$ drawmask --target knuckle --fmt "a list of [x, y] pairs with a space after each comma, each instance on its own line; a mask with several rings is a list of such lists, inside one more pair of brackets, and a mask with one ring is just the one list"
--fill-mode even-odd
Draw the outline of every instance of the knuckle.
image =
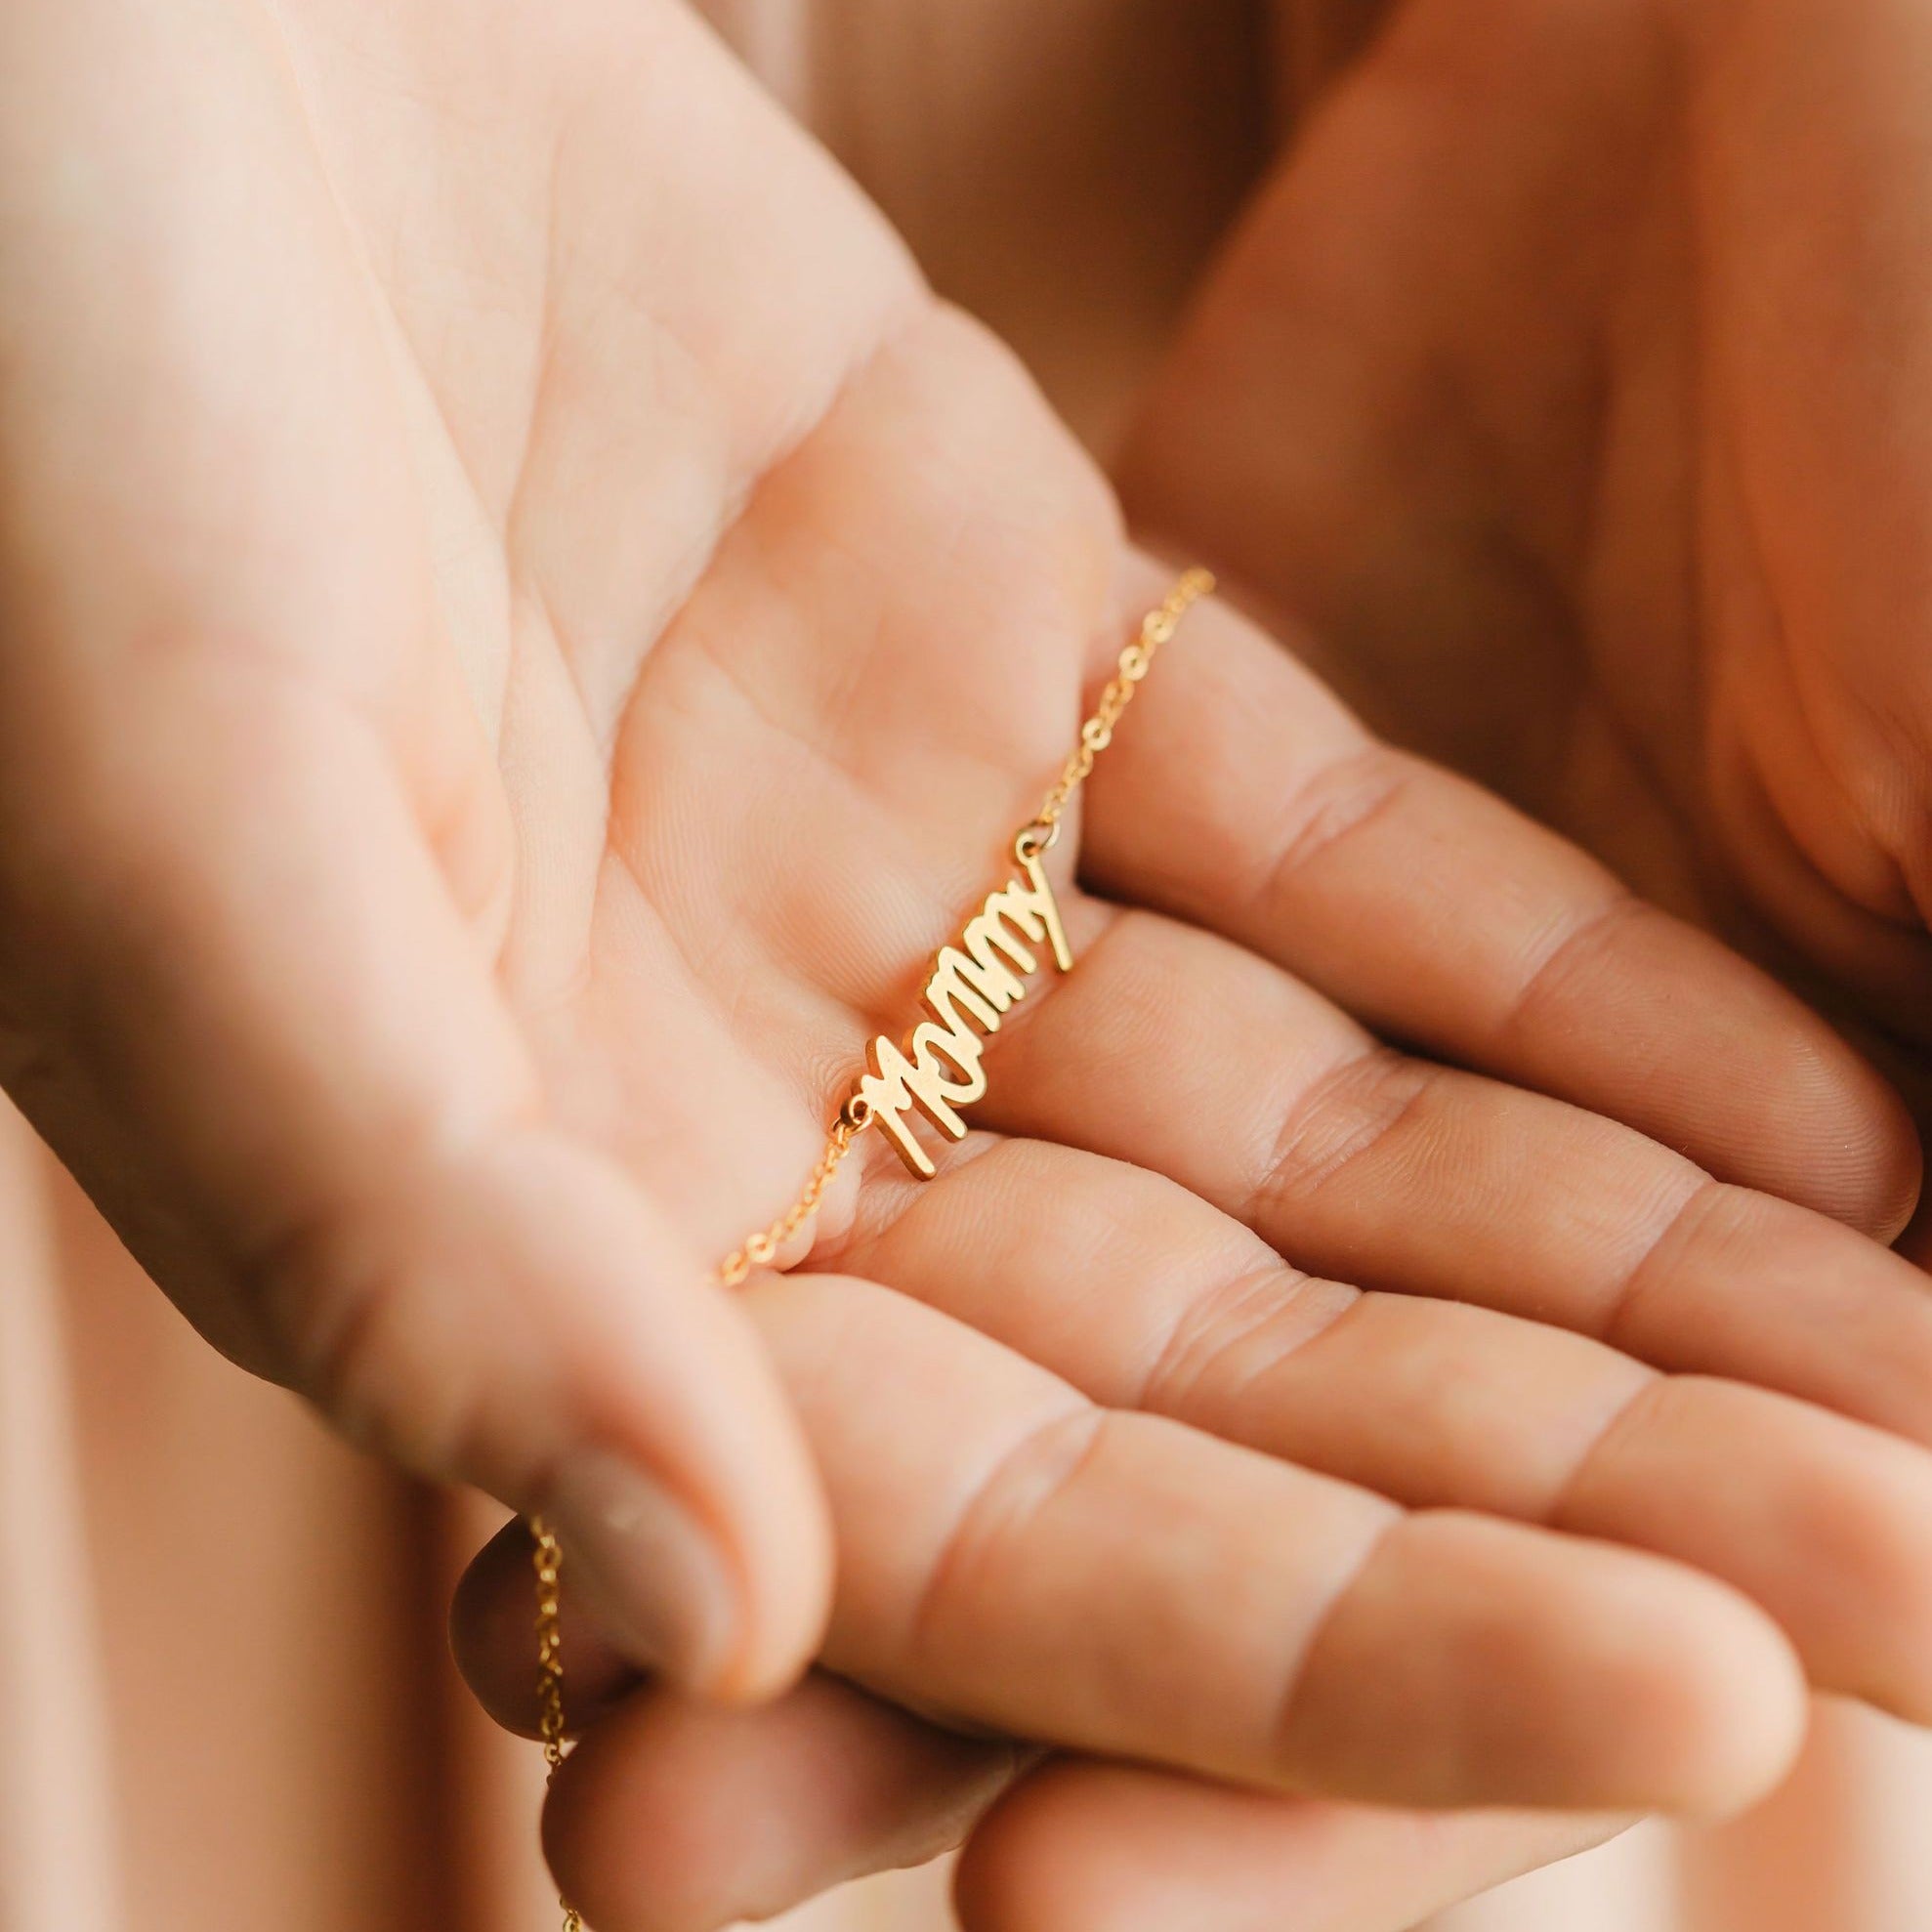
[[1521, 1032], [1543, 1005], [1568, 1003], [1575, 992], [1577, 980], [1588, 978], [1616, 945], [1627, 923], [1663, 916], [1619, 887], [1596, 903], [1574, 910], [1545, 937], [1536, 956], [1526, 962], [1523, 977], [1510, 999], [1501, 1029], [1506, 1033]]
[[1644, 1356], [1643, 1330], [1654, 1293], [1668, 1286], [1673, 1269], [1688, 1247], [1710, 1234], [1740, 1227], [1740, 1215], [1748, 1216], [1754, 1197], [1701, 1175], [1667, 1211], [1645, 1239], [1636, 1260], [1610, 1290], [1593, 1325], [1597, 1338], [1631, 1355]]
[[1322, 765], [1293, 792], [1273, 848], [1274, 855], [1264, 896], [1272, 900], [1284, 894], [1295, 879], [1395, 807], [1412, 782], [1415, 769], [1408, 758], [1387, 746], [1373, 741]]
[[1443, 1071], [1377, 1043], [1354, 1054], [1307, 1088], [1288, 1106], [1252, 1194], [1251, 1214], [1283, 1207], [1316, 1195], [1389, 1141], [1429, 1100]]
[[915, 1642], [974, 1596], [974, 1583], [991, 1568], [1000, 1548], [1024, 1533], [1077, 1478], [1098, 1451], [1113, 1422], [1110, 1413], [1082, 1401], [1075, 1406], [1054, 1409], [1006, 1446], [977, 1479], [933, 1558], [927, 1579], [912, 1612], [909, 1626]]
[[1185, 1420], [1210, 1391], [1221, 1403], [1246, 1389], [1328, 1328], [1361, 1299], [1359, 1290], [1303, 1274], [1272, 1254], [1259, 1265], [1222, 1278], [1215, 1287], [1188, 1301], [1142, 1386], [1138, 1408]]

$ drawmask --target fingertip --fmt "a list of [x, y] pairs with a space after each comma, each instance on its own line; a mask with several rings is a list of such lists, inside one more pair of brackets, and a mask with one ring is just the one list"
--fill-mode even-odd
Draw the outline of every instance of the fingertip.
[[[535, 1736], [540, 1716], [535, 1691], [534, 1588], [515, 1593], [506, 1580], [512, 1566], [526, 1577], [534, 1544], [520, 1518], [505, 1526], [467, 1565], [453, 1592], [446, 1620], [446, 1642], [459, 1674], [490, 1718], [511, 1732], [526, 1737]], [[528, 1658], [530, 1668], [505, 1676], [501, 1660], [521, 1653]]]
[[672, 1695], [646, 1689], [588, 1735], [556, 1771], [539, 1821], [543, 1854], [563, 1895], [587, 1922], [610, 1932], [714, 1932], [735, 1917], [761, 1884], [763, 1838], [744, 1847], [752, 1856], [733, 1862], [733, 1838], [717, 1815], [710, 1780], [686, 1762], [683, 1785], [666, 1780], [661, 1769], [679, 1763], [681, 1754], [660, 1748], [661, 1715], [675, 1704]]
[[719, 1526], [705, 1522], [654, 1472], [605, 1449], [577, 1451], [559, 1471], [543, 1510], [564, 1553], [563, 1583], [631, 1663], [696, 1697], [735, 1707], [765, 1703], [790, 1690], [811, 1666], [829, 1614], [830, 1564], [814, 1532], [757, 1547], [759, 1525]]
[[[1084, 1784], [1066, 1759], [1050, 1761], [1015, 1785], [992, 1807], [963, 1846], [952, 1878], [954, 1911], [964, 1932], [1085, 1932], [1103, 1925], [1111, 1932], [1134, 1932], [1138, 1920], [1116, 1916], [1112, 1878], [1118, 1866], [1092, 1860], [1092, 1826]], [[1129, 1883], [1128, 1906], [1137, 1888]]]
[[1743, 1594], [1694, 1570], [1638, 1552], [1585, 1543], [1569, 1580], [1572, 1602], [1561, 1614], [1575, 1633], [1575, 1693], [1566, 1701], [1575, 1744], [1567, 1776], [1547, 1793], [1525, 1792], [1528, 1801], [1580, 1809], [1659, 1811], [1702, 1820], [1729, 1818], [1766, 1796], [1789, 1772], [1803, 1743], [1809, 1709], [1805, 1671], [1785, 1634]]
[[1516, 1805], [1577, 1811], [1660, 1811], [1708, 1818], [1740, 1811], [1775, 1785], [1796, 1758], [1807, 1717], [1805, 1678], [1788, 1640], [1752, 1603], [1732, 1588], [1665, 1559], [1459, 1512], [1415, 1515], [1391, 1536], [1335, 1608], [1308, 1659], [1281, 1727], [1284, 1770], [1291, 1782], [1361, 1801], [1431, 1806]]
[[1869, 1431], [1856, 1469], [1828, 1499], [1822, 1498], [1816, 1529], [1794, 1560], [1819, 1574], [1807, 1583], [1837, 1610], [1833, 1644], [1821, 1643], [1811, 1672], [1823, 1688], [1845, 1692], [1915, 1726], [1932, 1725], [1932, 1657], [1923, 1638], [1932, 1627], [1932, 1540], [1925, 1528], [1932, 1520], [1932, 1469], [1924, 1455], [1883, 1432]]
[[1767, 1114], [1787, 1122], [1795, 1157], [1756, 1183], [1890, 1246], [1906, 1231], [1917, 1209], [1923, 1182], [1923, 1152], [1917, 1128], [1907, 1103], [1878, 1070], [1816, 1017], [1806, 1013], [1807, 1029], [1768, 1071]]
[[1349, 1815], [1347, 1808], [1313, 1800], [1266, 1795], [1165, 1772], [1079, 1757], [1057, 1757], [1037, 1767], [1003, 1793], [963, 1846], [953, 1876], [954, 1909], [963, 1932], [1168, 1932], [1176, 1925], [1243, 1921], [1250, 1907], [1265, 1900], [1271, 1921], [1307, 1928], [1328, 1922], [1319, 1909], [1322, 1839], [1331, 1820]]
[[[1588, 943], [1575, 943], [1537, 972], [1491, 1070], [1610, 1115], [1689, 1156], [1719, 1179], [1784, 1197], [1888, 1241], [1905, 1226], [1918, 1195], [1921, 1162], [1917, 1134], [1906, 1105], [1883, 1075], [1822, 1017], [1764, 970], [1743, 959], [1713, 936], [1641, 902], [1618, 898], [1615, 913], [1583, 928]], [[1578, 1060], [1576, 1042], [1598, 1029], [1616, 1041], [1616, 1059]]]
[[564, 1551], [564, 1591], [576, 1594], [631, 1661], [694, 1694], [735, 1704], [767, 1701], [797, 1681], [818, 1650], [831, 1607], [833, 1543], [829, 1514], [807, 1443], [762, 1340], [737, 1300], [704, 1277], [630, 1177], [590, 1151], [536, 1133], [499, 1151], [475, 1185], [488, 1197], [499, 1263], [516, 1271], [519, 1298], [540, 1299], [547, 1314], [536, 1333], [552, 1357], [544, 1391], [550, 1413], [525, 1419], [542, 1461], [535, 1477], [498, 1491], [548, 1522]]
[[[452, 1659], [485, 1712], [508, 1731], [533, 1739], [539, 1736], [542, 1716], [537, 1670], [535, 1544], [527, 1525], [519, 1517], [508, 1522], [469, 1564], [453, 1592], [447, 1631]], [[578, 1734], [638, 1684], [638, 1674], [578, 1606], [571, 1592], [562, 1598], [561, 1629], [567, 1737]]]
[[[764, 1704], [793, 1690], [810, 1669], [823, 1642], [832, 1612], [834, 1585], [834, 1547], [830, 1512], [802, 1438], [786, 1472], [792, 1477], [790, 1501], [744, 1521], [735, 1546], [740, 1618], [735, 1643], [725, 1652], [714, 1670], [690, 1672], [674, 1678], [684, 1689], [721, 1703], [737, 1707]], [[774, 1480], [768, 1504], [786, 1487]]]
[[[1637, 1743], [1642, 1746], [1647, 1716], [1651, 1760], [1661, 1769], [1654, 1797], [1610, 1802], [1638, 1805], [1707, 1822], [1739, 1815], [1769, 1795], [1787, 1776], [1798, 1758], [1808, 1726], [1809, 1699], [1802, 1666], [1783, 1634], [1743, 1598], [1712, 1585], [1701, 1616], [1689, 1617], [1676, 1610], [1659, 1621], [1679, 1627], [1682, 1656], [1633, 1672], [1629, 1701], [1639, 1715]], [[1649, 1774], [1638, 1769], [1633, 1780], [1640, 1786]]]
[[945, 1734], [837, 1679], [818, 1674], [756, 1713], [730, 1711], [655, 1689], [638, 1694], [593, 1730], [558, 1773], [543, 1818], [544, 1850], [566, 1895], [603, 1932], [710, 1932], [729, 1923], [770, 1918], [844, 1881], [871, 1871], [926, 1863], [957, 1843], [1013, 1771], [1012, 1749]]
[[1915, 1444], [1798, 1400], [1720, 1378], [1678, 1376], [1657, 1380], [1568, 1482], [1558, 1521], [1567, 1531], [1638, 1546], [1720, 1575], [1765, 1609], [1790, 1637], [1818, 1690], [1862, 1698], [1909, 1722], [1932, 1723], [1932, 1659], [1923, 1637], [1932, 1626], [1932, 1459]]

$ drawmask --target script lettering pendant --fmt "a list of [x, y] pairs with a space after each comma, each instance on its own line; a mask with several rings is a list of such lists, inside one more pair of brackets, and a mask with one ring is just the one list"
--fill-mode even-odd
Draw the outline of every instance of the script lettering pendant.
[[991, 893], [954, 945], [940, 950], [921, 1001], [930, 1018], [915, 1028], [903, 1049], [883, 1034], [872, 1041], [857, 1091], [910, 1171], [923, 1180], [935, 1177], [935, 1165], [914, 1135], [909, 1115], [921, 1113], [949, 1140], [962, 1140], [968, 1128], [956, 1110], [981, 1099], [987, 1090], [983, 1040], [999, 1029], [1003, 1016], [1026, 996], [1030, 979], [1042, 968], [1037, 949], [1044, 944], [1063, 974], [1073, 964], [1055, 899], [1041, 863], [1041, 847], [1023, 840], [1015, 855], [1024, 876]]

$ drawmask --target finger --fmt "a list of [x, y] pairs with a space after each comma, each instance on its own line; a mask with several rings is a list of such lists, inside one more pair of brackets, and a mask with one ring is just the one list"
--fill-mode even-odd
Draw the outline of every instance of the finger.
[[[490, 1717], [507, 1730], [531, 1740], [540, 1737], [547, 1700], [539, 1691], [535, 1619], [536, 1610], [535, 1542], [526, 1524], [514, 1518], [479, 1552], [460, 1580], [451, 1605], [449, 1631], [452, 1656], [462, 1676]], [[564, 1737], [574, 1739], [636, 1690], [642, 1681], [641, 1671], [583, 1604], [571, 1571], [568, 1585], [560, 1589], [560, 1643], [565, 1675]]]
[[1406, 1515], [1383, 1499], [1155, 1417], [1098, 1410], [1054, 1377], [952, 1322], [885, 1289], [830, 1277], [793, 1277], [761, 1285], [749, 1299], [799, 1405], [834, 1502], [842, 1579], [824, 1661], [880, 1693], [1012, 1734], [1268, 1785], [1399, 1803], [1698, 1808], [1740, 1802], [1781, 1772], [1802, 1723], [1801, 1684], [1783, 1639], [1741, 1596], [1652, 1557], [1460, 1514]]
[[[1095, 1760], [1059, 1759], [1025, 1779], [985, 1817], [1020, 1759], [1014, 1748], [939, 1731], [835, 1679], [818, 1674], [766, 1709], [734, 1713], [649, 1692], [604, 1696], [624, 1666], [575, 1619], [566, 1629], [569, 1679], [599, 1706], [591, 1737], [558, 1780], [546, 1817], [546, 1842], [562, 1887], [604, 1932], [696, 1932], [776, 1914], [860, 1874], [921, 1863], [967, 1839], [956, 1891], [966, 1932], [1135, 1932], [1139, 1926], [1239, 1923], [1265, 1911], [1314, 1932], [1394, 1932], [1428, 1911], [1603, 1838], [1615, 1823], [1564, 1815], [1400, 1813], [1255, 1794]], [[532, 1724], [527, 1537], [513, 1525], [479, 1557], [460, 1589], [454, 1632], [467, 1676], [487, 1706]]]
[[[1019, 1747], [940, 1729], [821, 1672], [756, 1710], [732, 1710], [647, 1687], [577, 1603], [567, 1575], [563, 1594], [563, 1655], [568, 1734], [588, 1734], [554, 1784], [545, 1816], [546, 1847], [563, 1890], [603, 1931], [695, 1932], [778, 1913], [855, 1876], [925, 1862], [955, 1846], [1027, 1756]], [[531, 1538], [514, 1522], [481, 1551], [460, 1583], [451, 1618], [452, 1647], [467, 1682], [493, 1718], [525, 1736], [536, 1736], [539, 1711], [532, 1622]]]
[[[1022, 1758], [1013, 1747], [941, 1731], [820, 1673], [761, 1711], [732, 1712], [636, 1689], [619, 1658], [568, 1610], [565, 1650], [574, 1707], [590, 1719], [593, 1733], [558, 1781], [546, 1818], [546, 1841], [562, 1887], [604, 1932], [696, 1932], [778, 1913], [859, 1874], [921, 1863], [967, 1839], [956, 1891], [966, 1932], [1134, 1932], [1138, 1926], [1240, 1922], [1263, 1908], [1314, 1932], [1380, 1932], [1609, 1835], [1614, 1822], [1556, 1815], [1407, 1814], [1267, 1796], [1091, 1760], [1060, 1759], [1028, 1777], [983, 1818]], [[487, 1707], [520, 1729], [534, 1729], [527, 1534], [512, 1524], [476, 1559], [461, 1587], [452, 1630], [465, 1674]]]
[[1824, 1216], [1767, 1196], [1714, 1182], [1688, 1160], [1628, 1128], [1557, 1100], [1395, 1053], [1290, 977], [1219, 938], [1144, 913], [1117, 913], [1088, 942], [1074, 971], [998, 1036], [999, 1070], [980, 1115], [987, 1125], [1068, 1143], [1160, 1171], [1255, 1230], [1300, 1267], [1364, 1286], [1481, 1303], [1590, 1333], [1664, 1369], [1727, 1375], [1797, 1395], [1924, 1442], [1932, 1441], [1932, 1298], [1918, 1270]]
[[1013, 1771], [1016, 1750], [947, 1734], [833, 1678], [815, 1673], [772, 1705], [749, 1713], [707, 1707], [663, 1692], [640, 1691], [595, 1727], [574, 1750], [555, 1783], [543, 1819], [546, 1853], [565, 1894], [601, 1932], [703, 1932], [743, 1920], [763, 1920], [854, 1877], [927, 1862], [955, 1846]]
[[[826, 1591], [826, 1535], [798, 1436], [747, 1326], [619, 1169], [559, 1128], [495, 977], [517, 859], [498, 768], [441, 623], [445, 607], [394, 346], [279, 55], [235, 20], [185, 33], [172, 18], [77, 3], [52, 13], [1, 14], [0, 230], [33, 249], [34, 273], [5, 277], [0, 513], [0, 1074], [139, 1255], [213, 1341], [316, 1399], [337, 1422], [416, 1468], [477, 1482], [519, 1509], [548, 1509], [640, 1646], [693, 1682], [744, 1692], [789, 1675], [813, 1647]], [[229, 127], [256, 160], [238, 197], [234, 147], [203, 136]], [[126, 140], [131, 99], [171, 104]], [[58, 150], [90, 155], [80, 174], [31, 159]], [[217, 236], [188, 216], [203, 205], [228, 211]], [[130, 287], [159, 291], [123, 329]]]
[[590, 1585], [638, 1652], [688, 1682], [741, 1696], [783, 1681], [810, 1656], [827, 1593], [827, 1536], [804, 1448], [750, 1328], [621, 1169], [558, 1126], [493, 979], [485, 949], [452, 899], [402, 787], [369, 728], [347, 712], [192, 643], [130, 659], [113, 701], [0, 671], [0, 832], [33, 815], [32, 839], [0, 835], [0, 978], [14, 1025], [8, 1085], [142, 1258], [214, 1341], [316, 1401], [337, 1423], [409, 1466], [551, 1515]]
[[1064, 1759], [1052, 1761], [1017, 1785], [971, 1836], [957, 1871], [955, 1896], [964, 1932], [1170, 1932], [1170, 1928], [1292, 1925], [1297, 1932], [1404, 1932], [1426, 1916], [1503, 1881], [1602, 1842], [1621, 1828], [1621, 1821], [1555, 1815], [1416, 1813], [1239, 1792], [1144, 1769]]
[[1287, 653], [1221, 603], [1197, 609], [1167, 649], [1148, 693], [1095, 774], [1082, 853], [1083, 873], [1105, 891], [1207, 925], [1282, 965], [1390, 1037], [1615, 1117], [1684, 1153], [1720, 1178], [1781, 1194], [1889, 1239], [1908, 1220], [1919, 1180], [1916, 1139], [1901, 1106], [1872, 1071], [1799, 1001], [1709, 938], [1632, 900], [1598, 863], [1475, 786], [1375, 742]]
[[1349, 1287], [1298, 1274], [1247, 1232], [1164, 1179], [1044, 1143], [1003, 1142], [891, 1201], [872, 1192], [865, 1230], [842, 1260], [970, 1323], [1112, 1407], [1146, 1409], [1380, 1491], [1409, 1506], [1480, 1509], [1652, 1550], [1722, 1577], [1755, 1599], [1790, 1635], [1814, 1681], [1922, 1722], [1932, 1720], [1932, 1667], [1922, 1637], [1932, 1618], [1932, 1455], [1892, 1436], [1785, 1397], [1716, 1379], [1662, 1376], [1599, 1342], [1488, 1310]]

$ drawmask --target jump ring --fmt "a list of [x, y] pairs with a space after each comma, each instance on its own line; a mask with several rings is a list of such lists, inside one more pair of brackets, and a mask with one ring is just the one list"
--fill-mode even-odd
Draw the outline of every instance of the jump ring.
[[1058, 841], [1059, 826], [1057, 821], [1036, 820], [1020, 830], [1014, 841], [1015, 856], [1023, 864], [1036, 861]]

